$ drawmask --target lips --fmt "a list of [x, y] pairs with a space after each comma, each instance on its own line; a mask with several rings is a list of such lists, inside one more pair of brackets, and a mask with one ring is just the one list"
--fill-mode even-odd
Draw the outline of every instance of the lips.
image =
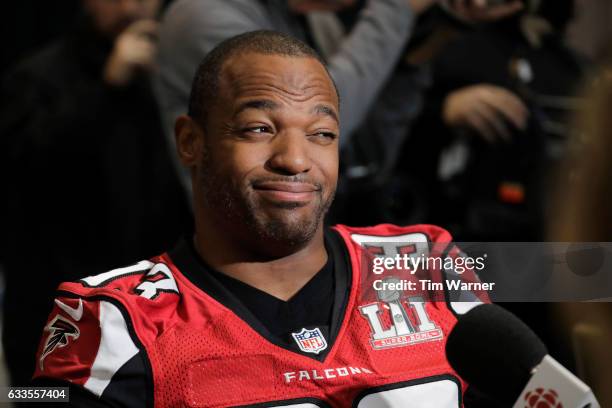
[[265, 197], [273, 201], [292, 202], [309, 202], [321, 188], [311, 183], [303, 182], [287, 182], [271, 181], [269, 182], [261, 182], [253, 184], [253, 188]]

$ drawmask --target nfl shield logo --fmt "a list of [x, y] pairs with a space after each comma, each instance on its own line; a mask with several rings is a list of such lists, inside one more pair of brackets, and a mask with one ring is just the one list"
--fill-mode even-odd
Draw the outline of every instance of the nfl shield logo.
[[327, 348], [327, 343], [320, 329], [316, 328], [312, 330], [309, 330], [304, 328], [298, 333], [292, 333], [292, 335], [301, 350], [304, 352], [317, 354]]

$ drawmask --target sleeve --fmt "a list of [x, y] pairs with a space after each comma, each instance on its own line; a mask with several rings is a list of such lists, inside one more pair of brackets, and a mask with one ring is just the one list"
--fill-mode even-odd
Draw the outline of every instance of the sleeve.
[[87, 400], [96, 400], [99, 406], [128, 407], [141, 407], [152, 406], [152, 376], [146, 352], [135, 333], [128, 313], [120, 302], [111, 297], [99, 296], [84, 298], [65, 292], [56, 298], [53, 310], [44, 329], [37, 354], [34, 378], [35, 383], [61, 382], [70, 384], [71, 393], [75, 395], [74, 406], [87, 406]]
[[395, 67], [407, 41], [413, 25], [414, 16], [406, 0], [370, 0], [362, 12], [358, 21], [349, 34], [343, 41], [335, 54], [328, 59], [328, 67], [340, 93], [341, 103], [341, 120], [344, 137], [340, 139], [343, 146], [350, 140], [350, 135], [355, 131], [367, 114]]

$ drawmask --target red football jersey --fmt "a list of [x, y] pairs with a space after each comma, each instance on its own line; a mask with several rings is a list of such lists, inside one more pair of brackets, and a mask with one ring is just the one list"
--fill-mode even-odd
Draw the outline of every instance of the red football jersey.
[[[263, 406], [304, 407], [420, 407], [453, 408], [462, 406], [462, 397], [467, 385], [454, 372], [445, 358], [445, 341], [456, 320], [456, 314], [480, 302], [476, 297], [473, 302], [457, 304], [443, 298], [432, 298], [430, 288], [414, 291], [391, 289], [373, 290], [375, 283], [402, 281], [393, 271], [373, 273], [372, 260], [378, 256], [408, 255], [414, 257], [432, 253], [434, 247], [444, 247], [449, 255], [456, 251], [447, 232], [437, 227], [425, 225], [402, 227], [387, 224], [365, 228], [335, 227], [326, 234], [326, 245], [335, 265], [337, 284], [331, 330], [326, 337], [318, 328], [306, 328], [292, 334], [299, 352], [273, 340], [246, 310], [202, 270], [202, 262], [188, 245], [155, 258], [74, 282], [62, 284], [39, 347], [35, 377], [65, 380], [82, 387], [99, 397], [121, 406], [191, 407]], [[439, 283], [448, 271], [435, 269], [406, 275]]]

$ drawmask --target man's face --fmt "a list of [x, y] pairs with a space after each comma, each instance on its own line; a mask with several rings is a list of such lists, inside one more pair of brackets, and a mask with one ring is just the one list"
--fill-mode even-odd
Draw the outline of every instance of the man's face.
[[113, 38], [120, 34], [124, 29], [134, 22], [141, 19], [150, 19], [155, 18], [161, 6], [161, 0], [84, 0], [84, 6], [87, 12], [93, 19], [95, 25], [99, 32], [109, 37]]
[[227, 220], [232, 227], [255, 238], [293, 244], [306, 243], [313, 237], [333, 199], [338, 175], [338, 98], [334, 87], [324, 67], [315, 58], [299, 58], [249, 53], [230, 58], [224, 66], [219, 85], [219, 96], [214, 106], [210, 106], [204, 137], [202, 157], [196, 171], [194, 189], [199, 189], [209, 216]]

